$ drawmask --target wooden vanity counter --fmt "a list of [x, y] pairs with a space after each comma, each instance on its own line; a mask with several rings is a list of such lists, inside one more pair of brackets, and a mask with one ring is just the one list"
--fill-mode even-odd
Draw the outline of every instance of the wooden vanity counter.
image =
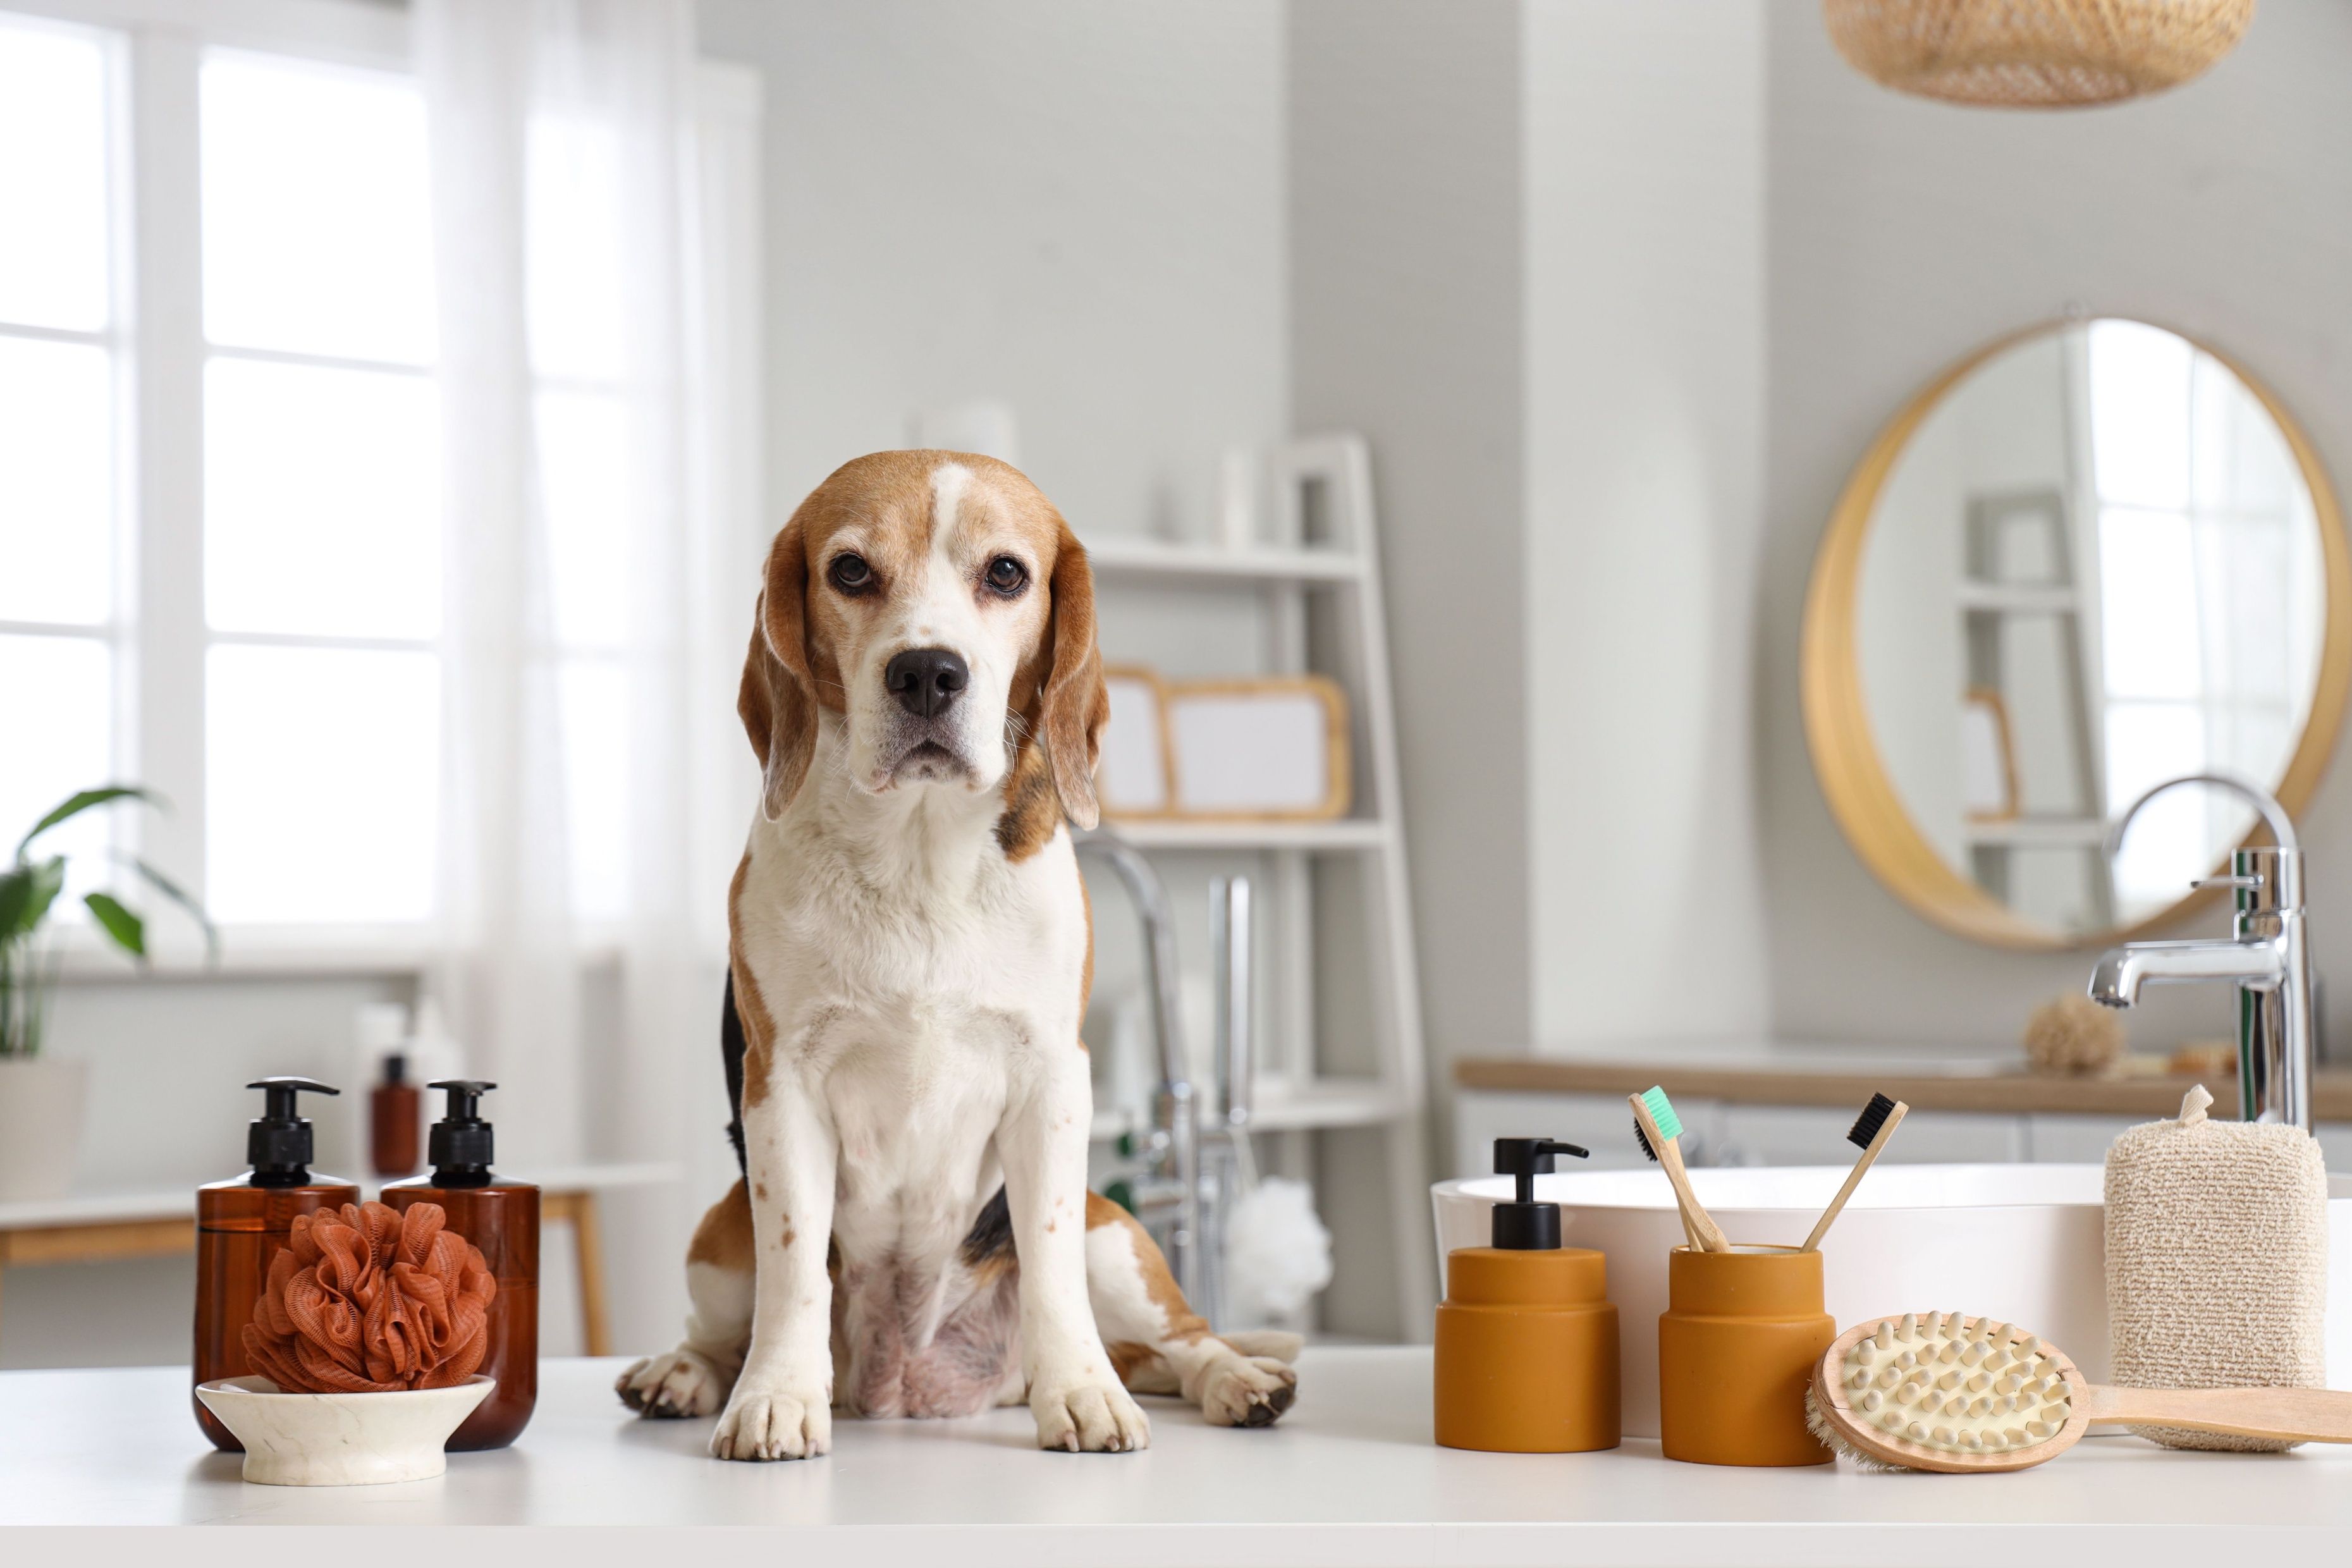
[[[2007, 1114], [2113, 1115], [2148, 1118], [2175, 1114], [2195, 1077], [2058, 1078], [1999, 1068], [1895, 1070], [1828, 1067], [1675, 1063], [1670, 1060], [1490, 1057], [1461, 1058], [1454, 1066], [1455, 1083], [1464, 1089], [1562, 1094], [1627, 1094], [1658, 1084], [1673, 1098], [1714, 1100], [1740, 1104], [1830, 1108], [1860, 1106], [1879, 1091], [1905, 1101], [1915, 1110]], [[2352, 1121], [2352, 1070], [2320, 1070], [2314, 1080], [2314, 1112], [2317, 1121]], [[2216, 1098], [2215, 1116], [2235, 1115], [2235, 1079], [2207, 1082]]]

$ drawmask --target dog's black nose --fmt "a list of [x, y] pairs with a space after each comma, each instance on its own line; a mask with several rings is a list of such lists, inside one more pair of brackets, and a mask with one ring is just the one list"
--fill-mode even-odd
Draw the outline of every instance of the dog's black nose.
[[886, 688], [894, 694], [903, 708], [917, 717], [930, 717], [945, 710], [968, 683], [969, 668], [964, 658], [945, 648], [918, 648], [902, 651], [887, 663], [885, 674]]

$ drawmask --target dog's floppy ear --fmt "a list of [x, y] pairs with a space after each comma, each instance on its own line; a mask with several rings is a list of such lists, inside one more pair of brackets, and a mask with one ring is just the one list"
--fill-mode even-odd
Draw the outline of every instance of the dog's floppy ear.
[[804, 599], [807, 576], [803, 527], [796, 518], [776, 539], [771, 552], [739, 693], [738, 710], [762, 770], [761, 812], [770, 823], [781, 818], [805, 778], [814, 749], [818, 720], [804, 639]]
[[1110, 710], [1097, 644], [1091, 572], [1083, 548], [1065, 523], [1059, 529], [1055, 559], [1050, 580], [1052, 662], [1044, 694], [1043, 735], [1056, 792], [1068, 819], [1082, 829], [1096, 826], [1099, 815], [1093, 776], [1098, 757], [1101, 733]]

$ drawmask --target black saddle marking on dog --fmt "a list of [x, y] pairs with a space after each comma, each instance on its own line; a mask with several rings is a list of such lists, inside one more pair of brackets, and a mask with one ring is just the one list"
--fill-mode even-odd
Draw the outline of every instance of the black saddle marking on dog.
[[748, 1164], [742, 1116], [743, 1063], [747, 1047], [736, 1003], [730, 965], [725, 981], [720, 1034], [721, 1050], [731, 1118], [726, 1129], [738, 1160], [740, 1173], [748, 1179]]
[[1005, 1189], [1001, 1184], [998, 1190], [983, 1207], [961, 1245], [961, 1257], [967, 1268], [976, 1268], [1012, 1250], [1013, 1239]]

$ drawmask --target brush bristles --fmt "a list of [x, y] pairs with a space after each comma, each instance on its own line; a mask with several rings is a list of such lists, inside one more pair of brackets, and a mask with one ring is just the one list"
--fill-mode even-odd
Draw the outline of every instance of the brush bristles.
[[1885, 1125], [1896, 1102], [1884, 1093], [1874, 1093], [1869, 1102], [1854, 1122], [1848, 1135], [1848, 1142], [1866, 1151]]
[[1809, 1383], [1804, 1396], [1806, 1424], [1811, 1433], [1839, 1458], [1849, 1461], [1864, 1472], [1892, 1473], [1906, 1471], [1908, 1468], [1886, 1462], [1854, 1447], [1827, 1418], [1814, 1386]]
[[1638, 1143], [1643, 1152], [1651, 1163], [1658, 1163], [1658, 1157], [1646, 1134], [1638, 1117], [1633, 1119], [1633, 1127]]
[[1677, 1115], [1662, 1086], [1654, 1086], [1642, 1094], [1643, 1101], [1664, 1138], [1670, 1140], [1680, 1138], [1683, 1130]]

